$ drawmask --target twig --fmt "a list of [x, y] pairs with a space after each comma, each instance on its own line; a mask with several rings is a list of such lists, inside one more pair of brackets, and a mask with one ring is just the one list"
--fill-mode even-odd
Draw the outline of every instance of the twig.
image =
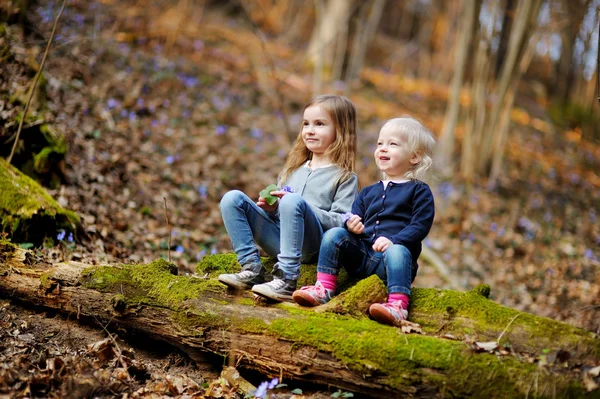
[[24, 122], [34, 94], [36, 88], [42, 72], [52, 42], [54, 37], [58, 22], [63, 12], [67, 0], [63, 0], [60, 10], [54, 22], [50, 37], [47, 44], [42, 60], [33, 82], [26, 105], [21, 118], [13, 146], [10, 154], [6, 161], [10, 164], [16, 149], [22, 128]]
[[497, 342], [498, 346], [499, 344], [501, 339], [506, 332], [510, 326], [514, 321], [517, 317], [521, 315], [521, 313], [518, 313], [518, 314], [514, 316], [503, 331], [498, 338], [496, 342]]
[[171, 249], [171, 229], [169, 224], [168, 213], [167, 202], [166, 197], [163, 197], [165, 210], [165, 217], [168, 230], [168, 261], [171, 262], [170, 247]]
[[114, 345], [116, 350], [115, 352], [121, 365], [124, 369], [128, 382], [132, 382], [132, 378], [128, 371], [128, 367], [124, 360], [123, 359], [122, 352], [118, 344], [113, 336], [107, 329], [103, 324], [99, 323], [104, 331], [107, 333], [109, 338], [110, 338]]

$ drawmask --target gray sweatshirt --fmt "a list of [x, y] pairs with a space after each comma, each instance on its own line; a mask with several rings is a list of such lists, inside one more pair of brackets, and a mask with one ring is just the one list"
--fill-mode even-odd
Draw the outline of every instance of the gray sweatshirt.
[[320, 221], [324, 231], [334, 227], [342, 227], [342, 214], [351, 211], [352, 204], [358, 192], [358, 180], [357, 176], [354, 172], [344, 181], [340, 185], [339, 181], [340, 173], [344, 170], [336, 165], [330, 165], [313, 170], [305, 164], [301, 166], [289, 175], [287, 179], [283, 184], [291, 187], [295, 192], [302, 196], [309, 205]]

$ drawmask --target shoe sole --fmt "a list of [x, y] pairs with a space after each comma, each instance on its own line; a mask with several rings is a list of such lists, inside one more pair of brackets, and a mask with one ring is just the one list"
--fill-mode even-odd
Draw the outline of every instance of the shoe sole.
[[380, 310], [380, 309], [376, 307], [372, 309], [369, 309], [369, 313], [371, 317], [372, 318], [376, 321], [383, 324], [394, 326], [401, 326], [401, 320], [396, 321], [395, 318], [390, 319], [391, 315], [386, 311], [384, 310]]
[[278, 294], [272, 291], [267, 287], [258, 287], [254, 286], [252, 289], [252, 292], [268, 299], [281, 302], [293, 302], [292, 295], [284, 295]]
[[234, 278], [231, 278], [225, 275], [222, 275], [218, 276], [218, 281], [228, 286], [229, 287], [239, 290], [248, 290], [252, 288], [252, 285], [247, 284], [241, 282]]
[[306, 296], [304, 292], [294, 292], [292, 295], [292, 299], [298, 304], [302, 306], [309, 307], [313, 307], [321, 305], [322, 303], [316, 300], [311, 296], [307, 294]]

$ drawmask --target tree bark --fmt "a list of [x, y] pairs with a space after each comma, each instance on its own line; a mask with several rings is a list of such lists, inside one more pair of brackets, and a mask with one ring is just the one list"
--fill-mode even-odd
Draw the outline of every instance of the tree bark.
[[[365, 305], [359, 300], [369, 294], [374, 301], [380, 297], [377, 292], [386, 293], [383, 284], [375, 275], [360, 282], [332, 301], [330, 309], [318, 312], [295, 305], [258, 306], [247, 303], [248, 298], [232, 296], [216, 281], [176, 275], [176, 266], [163, 260], [146, 265], [133, 265], [92, 267], [73, 262], [50, 266], [45, 264], [26, 265], [27, 252], [0, 240], [0, 296], [75, 316], [79, 320], [93, 320], [104, 325], [142, 333], [180, 348], [194, 359], [201, 359], [206, 352], [235, 357], [239, 368], [252, 368], [271, 376], [329, 386], [374, 398], [460, 396], [485, 395], [492, 397], [522, 397], [527, 395], [530, 381], [537, 381], [540, 388], [537, 397], [546, 397], [585, 394], [580, 384], [580, 372], [557, 371], [553, 367], [540, 374], [538, 365], [522, 362], [519, 357], [477, 352], [475, 345], [459, 341], [461, 331], [471, 329], [471, 339], [493, 337], [504, 346], [509, 345], [517, 351], [565, 350], [577, 364], [598, 362], [600, 344], [591, 333], [549, 320], [514, 311], [499, 325], [486, 321], [482, 332], [476, 327], [480, 321], [465, 316], [463, 308], [469, 304], [485, 318], [498, 306], [496, 317], [508, 311], [486, 299], [490, 287], [454, 296], [451, 291], [415, 290], [411, 318], [418, 320], [434, 334], [402, 334], [400, 329], [381, 325], [364, 317]], [[453, 335], [455, 340], [438, 338], [440, 334]], [[434, 305], [451, 317], [436, 313]], [[350, 308], [355, 311], [353, 317], [344, 314]], [[411, 328], [419, 330], [413, 323], [406, 323]], [[540, 331], [531, 330], [535, 324]]]
[[478, 170], [480, 174], [484, 174], [490, 165], [492, 146], [495, 140], [496, 129], [507, 93], [512, 80], [514, 79], [520, 61], [523, 55], [527, 41], [527, 34], [535, 20], [541, 1], [542, 0], [527, 0], [520, 3], [517, 10], [517, 14], [511, 32], [508, 51], [507, 58], [503, 65], [497, 88], [495, 91], [495, 102], [492, 107], [490, 114], [490, 118], [485, 122], [485, 135], [483, 130], [481, 136], [483, 139], [478, 162]]
[[[366, 16], [358, 23], [359, 27], [365, 26], [363, 29], [358, 29], [354, 39], [352, 54], [346, 80], [347, 87], [351, 87], [360, 80], [360, 73], [362, 69], [366, 55], [368, 44], [376, 32], [383, 10], [385, 4], [385, 0], [374, 0], [371, 6], [367, 16]], [[368, 7], [366, 5], [362, 7]]]
[[444, 126], [441, 135], [437, 159], [440, 172], [445, 176], [449, 176], [453, 175], [454, 165], [451, 159], [454, 151], [455, 135], [455, 130], [458, 118], [460, 107], [460, 94], [463, 83], [465, 66], [469, 57], [468, 51], [475, 23], [477, 5], [475, 0], [463, 0], [463, 18], [464, 24], [460, 32], [455, 56], [454, 73], [451, 84], [450, 97], [448, 103], [444, 120]]
[[340, 37], [340, 33], [347, 29], [350, 16], [350, 10], [352, 6], [352, 1], [346, 0], [315, 0], [317, 19], [317, 23], [313, 30], [313, 33], [308, 48], [308, 54], [315, 68], [313, 78], [313, 90], [314, 94], [320, 93], [323, 80], [323, 74], [324, 70], [331, 72], [337, 47], [338, 49], [337, 41]]

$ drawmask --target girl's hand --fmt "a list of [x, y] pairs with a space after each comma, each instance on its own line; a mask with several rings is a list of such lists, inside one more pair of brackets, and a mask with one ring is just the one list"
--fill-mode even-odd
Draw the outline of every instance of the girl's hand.
[[361, 220], [363, 220], [357, 215], [353, 215], [346, 223], [346, 225], [349, 231], [355, 234], [361, 234], [364, 230], [364, 226]]
[[[257, 205], [263, 209], [268, 212], [272, 212], [276, 210], [278, 207], [278, 201], [271, 205], [268, 204], [265, 198], [261, 197], [260, 196], [257, 202]], [[280, 199], [285, 195], [289, 193], [288, 191], [281, 191], [277, 190], [275, 191], [270, 191], [269, 195], [277, 197]]]
[[275, 196], [279, 198], [280, 199], [285, 195], [289, 193], [288, 191], [276, 190], [277, 191], [272, 191], [269, 193], [271, 196]]
[[274, 205], [269, 205], [266, 201], [266, 199], [262, 197], [259, 197], [258, 201], [256, 203], [259, 207], [263, 209], [267, 212], [273, 212], [277, 209], [278, 205], [278, 201], [273, 204]]
[[394, 244], [388, 238], [381, 236], [376, 239], [376, 240], [372, 247], [376, 252], [383, 252], [389, 247]]

